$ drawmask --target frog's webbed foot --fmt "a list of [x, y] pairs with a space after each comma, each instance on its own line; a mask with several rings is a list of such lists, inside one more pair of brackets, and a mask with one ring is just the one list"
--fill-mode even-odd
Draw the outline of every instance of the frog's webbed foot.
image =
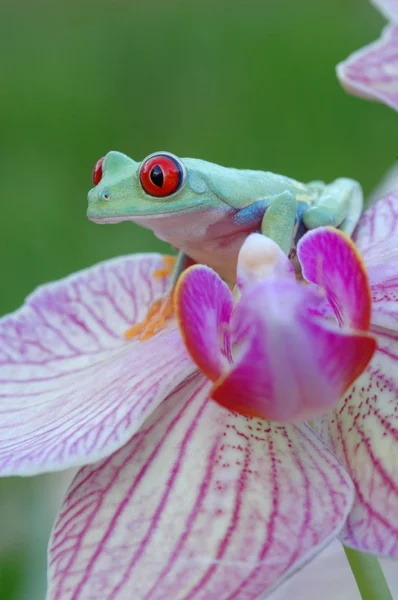
[[171, 276], [166, 293], [156, 300], [150, 305], [147, 313], [144, 319], [133, 326], [124, 333], [125, 338], [130, 339], [139, 336], [140, 342], [150, 338], [164, 328], [167, 322], [173, 315], [173, 298], [175, 286], [178, 279], [183, 270], [194, 262], [181, 251], [177, 257], [167, 256], [163, 256], [163, 266], [152, 273], [153, 278], [160, 279]]
[[130, 339], [139, 336], [140, 342], [149, 339], [159, 331], [164, 328], [168, 319], [172, 317], [173, 313], [173, 296], [174, 290], [171, 290], [163, 296], [152, 303], [149, 308], [145, 319], [137, 323], [123, 334], [125, 338]]
[[313, 205], [306, 209], [303, 215], [303, 221], [308, 230], [323, 226], [330, 226], [338, 228], [349, 236], [352, 234], [361, 215], [363, 203], [363, 195], [361, 187], [358, 182], [350, 179], [340, 178], [328, 185], [326, 185]]
[[[173, 293], [173, 289], [152, 303], [149, 308], [145, 319], [137, 323], [124, 333], [125, 338], [130, 339], [138, 336], [141, 341], [148, 339], [164, 327], [167, 320], [173, 313], [173, 302], [172, 297]], [[156, 279], [162, 279], [171, 275], [174, 270], [176, 262], [176, 257], [165, 255], [163, 258], [163, 266], [152, 272], [152, 276]]]

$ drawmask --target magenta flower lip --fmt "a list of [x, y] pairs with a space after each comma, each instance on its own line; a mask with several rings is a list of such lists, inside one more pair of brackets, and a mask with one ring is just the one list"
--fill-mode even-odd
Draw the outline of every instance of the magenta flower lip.
[[[297, 282], [292, 271], [288, 269], [289, 261], [274, 243], [259, 234], [252, 234], [242, 248], [238, 267], [242, 295], [234, 310], [231, 292], [214, 271], [202, 265], [191, 266], [180, 278], [176, 293], [177, 319], [187, 348], [201, 371], [215, 383], [211, 393], [212, 397], [222, 405], [243, 414], [285, 423], [303, 422], [324, 414], [333, 408], [343, 394], [367, 366], [376, 348], [375, 338], [368, 333], [371, 313], [371, 294], [363, 263], [351, 241], [335, 229], [321, 228], [306, 235], [297, 249], [305, 278], [316, 285], [310, 287]], [[277, 275], [271, 274], [256, 282], [251, 273], [262, 259], [267, 266], [276, 260]], [[335, 327], [330, 319], [321, 320], [316, 313], [324, 301], [317, 287], [325, 293], [329, 308], [336, 316]]]

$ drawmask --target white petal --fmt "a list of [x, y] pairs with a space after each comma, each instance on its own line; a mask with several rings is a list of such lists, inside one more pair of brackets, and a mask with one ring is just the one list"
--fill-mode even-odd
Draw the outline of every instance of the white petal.
[[397, 332], [398, 328], [398, 189], [378, 201], [368, 209], [362, 217], [355, 233], [355, 241], [366, 266], [372, 293], [373, 307], [371, 322], [373, 326], [382, 327]]
[[379, 334], [379, 348], [369, 366], [330, 417], [324, 419], [317, 424], [317, 431], [346, 467], [356, 487], [357, 493], [356, 501], [340, 539], [347, 545], [382, 556], [398, 558], [398, 334]]
[[152, 277], [152, 271], [162, 265], [160, 255], [140, 255], [109, 261], [60, 281], [39, 288], [19, 311], [0, 320], [0, 474], [33, 474], [96, 461], [123, 445], [171, 390], [195, 369], [186, 352], [176, 327], [172, 325], [146, 342], [124, 340], [123, 332], [144, 317], [149, 304], [165, 290], [166, 282], [160, 282]]
[[82, 469], [70, 489], [55, 526], [50, 544], [50, 580], [48, 598], [60, 600], [101, 598], [145, 600], [254, 600], [274, 587], [318, 552], [338, 533], [344, 522], [352, 500], [352, 484], [337, 460], [308, 427], [280, 426], [230, 413], [208, 399], [209, 385], [201, 375], [196, 375], [163, 403], [128, 444], [105, 461]]

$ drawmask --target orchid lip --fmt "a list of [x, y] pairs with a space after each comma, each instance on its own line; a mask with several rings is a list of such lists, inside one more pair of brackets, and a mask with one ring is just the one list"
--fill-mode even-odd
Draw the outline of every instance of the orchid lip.
[[[320, 228], [306, 235], [299, 245], [298, 252], [306, 278], [315, 284], [322, 283], [324, 290], [299, 284], [284, 264], [287, 259], [274, 243], [254, 234], [248, 238], [241, 250], [238, 266], [241, 284], [241, 296], [232, 312], [233, 302], [231, 292], [212, 270], [198, 265], [187, 270], [180, 279], [175, 294], [177, 320], [188, 351], [202, 372], [214, 382], [212, 397], [223, 406], [239, 413], [286, 423], [301, 422], [324, 414], [331, 409], [368, 364], [376, 348], [375, 338], [368, 333], [371, 301], [368, 281], [363, 264], [354, 246], [344, 235], [329, 228]], [[323, 302], [322, 293], [326, 294], [343, 328], [339, 328], [313, 314], [313, 309]], [[268, 266], [264, 272], [261, 267], [261, 260]]]

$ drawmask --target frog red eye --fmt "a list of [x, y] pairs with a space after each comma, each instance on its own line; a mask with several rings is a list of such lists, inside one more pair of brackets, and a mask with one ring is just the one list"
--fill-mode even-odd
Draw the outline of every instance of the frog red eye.
[[92, 173], [92, 178], [94, 186], [98, 185], [102, 178], [103, 170], [102, 170], [104, 159], [106, 157], [101, 157], [97, 162], [93, 168]]
[[172, 156], [159, 154], [151, 157], [144, 162], [140, 171], [140, 181], [143, 188], [146, 193], [152, 196], [161, 197], [166, 197], [176, 192], [181, 185], [183, 178], [183, 169], [181, 163]]

